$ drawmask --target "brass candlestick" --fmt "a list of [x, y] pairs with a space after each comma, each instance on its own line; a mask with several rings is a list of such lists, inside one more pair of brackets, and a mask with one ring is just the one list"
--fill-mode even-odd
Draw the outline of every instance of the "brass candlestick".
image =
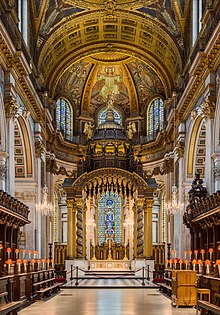
[[109, 247], [108, 256], [108, 260], [112, 260], [111, 249], [111, 241], [109, 238]]
[[93, 255], [92, 260], [97, 260], [95, 254], [95, 245], [92, 246], [93, 250]]
[[125, 252], [123, 260], [128, 260], [128, 258], [126, 254], [126, 244], [124, 245], [125, 249]]

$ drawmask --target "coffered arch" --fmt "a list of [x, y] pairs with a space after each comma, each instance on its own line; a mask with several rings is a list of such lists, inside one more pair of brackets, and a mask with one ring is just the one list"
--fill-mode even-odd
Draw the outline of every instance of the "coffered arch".
[[108, 16], [98, 11], [94, 11], [89, 13], [84, 13], [82, 16], [69, 18], [62, 21], [51, 31], [49, 37], [45, 40], [40, 49], [38, 59], [38, 67], [47, 86], [50, 91], [51, 95], [53, 95], [57, 82], [65, 70], [78, 60], [102, 52], [116, 52], [133, 56], [143, 61], [151, 67], [158, 75], [164, 84], [167, 96], [170, 95], [171, 91], [174, 86], [182, 67], [182, 59], [180, 49], [169, 31], [158, 21], [149, 16], [142, 17], [136, 13], [126, 12], [120, 12], [120, 16]]

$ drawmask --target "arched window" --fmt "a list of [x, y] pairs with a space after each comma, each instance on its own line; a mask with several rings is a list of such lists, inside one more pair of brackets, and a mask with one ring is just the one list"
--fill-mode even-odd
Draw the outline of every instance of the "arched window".
[[120, 244], [122, 241], [122, 209], [121, 200], [120, 196], [111, 192], [105, 194], [103, 194], [99, 200], [98, 203], [98, 241], [99, 243], [103, 243], [109, 240], [109, 239], [116, 243]]
[[72, 140], [73, 136], [72, 125], [72, 114], [71, 110], [70, 105], [67, 100], [63, 99], [64, 98], [59, 98], [56, 103], [56, 125], [57, 129], [61, 131], [63, 135], [66, 140]]
[[202, 27], [202, 17], [204, 9], [203, 0], [193, 0], [192, 3], [192, 45], [194, 45], [195, 41], [196, 41], [199, 33]]
[[151, 140], [155, 138], [159, 130], [163, 129], [164, 115], [164, 103], [162, 99], [160, 98], [155, 98], [151, 103], [147, 112], [147, 132], [149, 140]]
[[[107, 109], [105, 108], [101, 110], [100, 111], [98, 115], [98, 125], [99, 125], [105, 122], [106, 120]], [[121, 125], [122, 123], [122, 118], [120, 113], [115, 109], [113, 109], [114, 118], [115, 122]]]

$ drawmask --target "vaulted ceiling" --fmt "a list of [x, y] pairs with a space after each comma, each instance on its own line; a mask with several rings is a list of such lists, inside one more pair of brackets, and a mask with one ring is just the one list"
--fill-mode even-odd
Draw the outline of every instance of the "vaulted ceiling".
[[[159, 0], [153, 1], [111, 0], [107, 1], [101, 0], [76, 1], [72, 0], [32, 0], [32, 22], [34, 29], [33, 43], [35, 48], [35, 61], [41, 82], [49, 91], [51, 97], [67, 94], [74, 100], [76, 107], [79, 101], [82, 107], [82, 111], [94, 112], [97, 104], [103, 101], [96, 92], [100, 87], [99, 77], [106, 74], [109, 66], [113, 66], [114, 77], [121, 77], [120, 94], [118, 94], [124, 107], [125, 111], [130, 99], [133, 99], [133, 110], [137, 114], [144, 109], [146, 99], [150, 99], [153, 95], [160, 94], [169, 97], [173, 88], [175, 88], [184, 65], [185, 44], [185, 36], [189, 12], [189, 1], [177, 0]], [[136, 102], [140, 104], [140, 109], [136, 109]], [[88, 106], [88, 95], [92, 103]]]

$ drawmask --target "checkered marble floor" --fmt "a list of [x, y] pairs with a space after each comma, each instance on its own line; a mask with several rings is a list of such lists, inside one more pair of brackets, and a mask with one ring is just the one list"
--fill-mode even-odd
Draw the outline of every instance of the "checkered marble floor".
[[[143, 287], [142, 282], [142, 280], [138, 279], [112, 279], [107, 278], [105, 279], [94, 278], [92, 279], [81, 279], [77, 282], [79, 282], [79, 287], [83, 286], [84, 287]], [[69, 287], [75, 287], [75, 280], [69, 282], [64, 286]], [[150, 287], [154, 286], [153, 284], [146, 280], [145, 281], [145, 287]]]

